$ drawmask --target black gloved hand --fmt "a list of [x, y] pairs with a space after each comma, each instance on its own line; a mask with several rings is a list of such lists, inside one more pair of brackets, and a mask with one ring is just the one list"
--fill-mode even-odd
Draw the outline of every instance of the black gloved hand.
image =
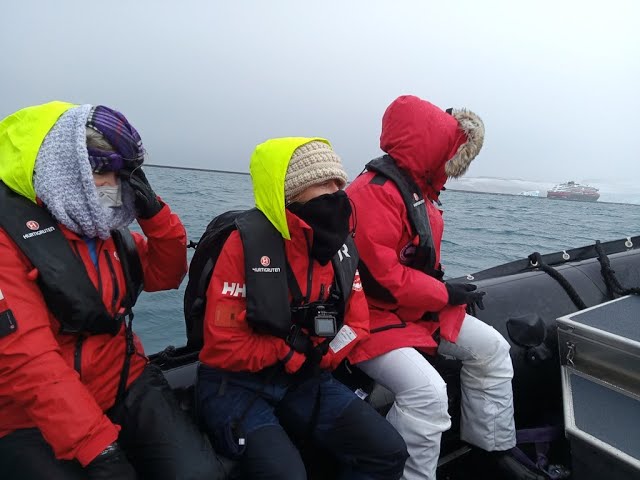
[[317, 345], [314, 345], [310, 335], [306, 334], [301, 328], [294, 327], [287, 338], [286, 343], [296, 352], [304, 354], [307, 358], [307, 362], [319, 364], [323, 356], [327, 353], [329, 346], [329, 342], [325, 340]]
[[444, 283], [449, 297], [448, 302], [449, 305], [465, 305], [475, 304], [480, 310], [484, 310], [483, 297], [486, 292], [478, 291], [476, 285], [467, 283], [461, 284], [451, 283]]
[[329, 341], [325, 340], [317, 345], [312, 347], [306, 355], [308, 362], [319, 365], [323, 357], [327, 354], [329, 347]]
[[286, 339], [286, 343], [295, 351], [302, 354], [307, 355], [313, 350], [314, 346], [309, 335], [297, 327], [293, 327]]
[[136, 480], [136, 473], [134, 469], [127, 459], [124, 453], [116, 442], [111, 444], [90, 463], [86, 466], [84, 470], [89, 480]]
[[122, 179], [130, 184], [135, 194], [135, 203], [136, 213], [139, 218], [146, 219], [150, 219], [162, 209], [163, 205], [157, 197], [141, 167], [138, 167], [132, 171], [127, 169], [121, 170], [119, 174]]

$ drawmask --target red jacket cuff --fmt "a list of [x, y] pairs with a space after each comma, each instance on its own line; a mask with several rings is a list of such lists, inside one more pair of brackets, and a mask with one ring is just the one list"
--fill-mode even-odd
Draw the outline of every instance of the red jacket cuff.
[[138, 218], [137, 220], [142, 230], [147, 237], [153, 237], [156, 232], [161, 234], [169, 222], [172, 213], [170, 208], [165, 202], [160, 210], [157, 214], [150, 218], [146, 219]]
[[118, 439], [119, 427], [110, 422], [105, 415], [103, 428], [89, 439], [77, 450], [76, 457], [83, 467], [86, 467], [92, 461], [109, 445]]
[[284, 365], [285, 365], [285, 369], [287, 373], [294, 373], [298, 371], [306, 361], [306, 355], [294, 351], [293, 354]]
[[322, 358], [320, 362], [320, 368], [324, 370], [333, 370], [335, 369], [335, 365], [333, 365], [334, 355], [331, 351], [328, 351]]

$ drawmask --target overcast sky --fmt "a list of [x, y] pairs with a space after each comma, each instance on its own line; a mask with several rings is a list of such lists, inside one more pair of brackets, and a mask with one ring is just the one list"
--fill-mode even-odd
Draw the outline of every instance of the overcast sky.
[[622, 182], [640, 178], [638, 115], [640, 103], [640, 1], [514, 1], [266, 1], [145, 0], [78, 1], [5, 0], [0, 8], [0, 114], [1, 118], [22, 107], [55, 99], [107, 105], [121, 110], [139, 130], [155, 164], [247, 171], [250, 153], [255, 145], [272, 136], [324, 136], [330, 139], [353, 177], [368, 160], [378, 155], [379, 122], [386, 106], [399, 94], [415, 94], [443, 107], [468, 107], [483, 118], [486, 128], [485, 147], [467, 174], [542, 181], [587, 180]]

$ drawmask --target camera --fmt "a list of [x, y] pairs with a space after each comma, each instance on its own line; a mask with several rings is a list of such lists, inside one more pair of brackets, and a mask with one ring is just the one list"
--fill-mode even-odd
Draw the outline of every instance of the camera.
[[337, 333], [338, 319], [339, 315], [337, 309], [331, 304], [320, 302], [315, 302], [292, 309], [293, 318], [296, 324], [309, 330], [312, 335], [322, 337], [334, 337]]
[[337, 311], [327, 310], [325, 306], [319, 305], [316, 310], [314, 317], [314, 335], [322, 337], [334, 337], [337, 333], [337, 323], [336, 319], [337, 315]]

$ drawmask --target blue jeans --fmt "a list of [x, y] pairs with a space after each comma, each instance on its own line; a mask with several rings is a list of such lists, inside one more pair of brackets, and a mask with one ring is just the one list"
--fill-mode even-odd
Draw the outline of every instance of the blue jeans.
[[304, 379], [282, 373], [270, 376], [263, 373], [226, 372], [200, 365], [198, 380], [197, 399], [200, 416], [218, 452], [241, 460], [241, 469], [247, 479], [306, 479], [306, 472], [299, 453], [292, 440], [304, 442], [331, 454], [342, 466], [342, 478], [354, 480], [397, 479], [401, 477], [407, 455], [405, 443], [392, 426], [369, 405], [362, 401], [351, 391], [326, 372], [314, 377]]

